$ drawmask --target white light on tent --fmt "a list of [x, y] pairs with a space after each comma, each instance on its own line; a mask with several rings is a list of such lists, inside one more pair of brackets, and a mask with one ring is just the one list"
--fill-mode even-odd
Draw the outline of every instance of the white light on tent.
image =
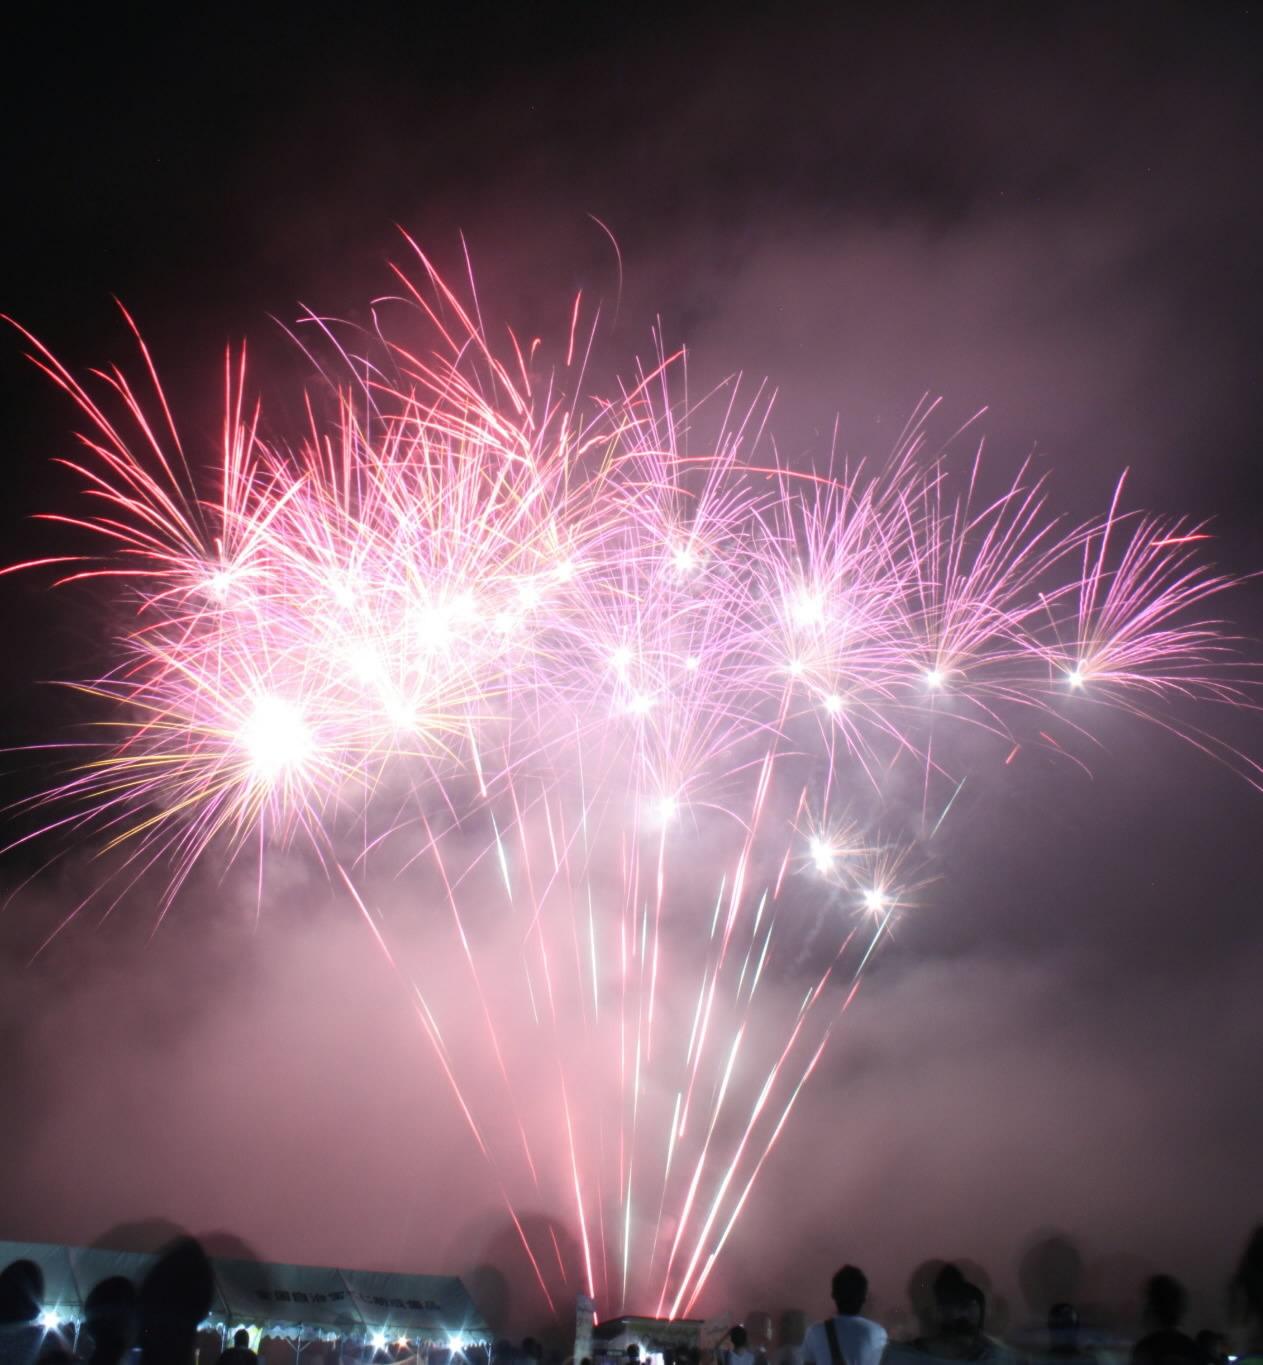
[[59, 1318], [56, 1312], [52, 1310], [44, 1310], [40, 1316], [40, 1324], [45, 1332], [55, 1331], [59, 1324]]
[[371, 1343], [374, 1348], [379, 1350], [384, 1348], [386, 1344], [386, 1337], [383, 1332], [377, 1331], [372, 1334]]

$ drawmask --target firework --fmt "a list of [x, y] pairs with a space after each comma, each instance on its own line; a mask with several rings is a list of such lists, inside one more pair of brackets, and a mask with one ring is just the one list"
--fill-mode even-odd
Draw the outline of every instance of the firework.
[[[114, 370], [90, 390], [31, 337], [33, 357], [87, 419], [75, 469], [92, 501], [82, 515], [52, 517], [100, 537], [99, 558], [56, 563], [64, 580], [99, 577], [127, 622], [110, 673], [77, 685], [99, 702], [103, 728], [59, 785], [32, 799], [40, 828], [91, 832], [116, 851], [114, 900], [146, 874], [164, 878], [161, 918], [200, 859], [258, 859], [261, 897], [269, 848], [293, 844], [315, 855], [366, 922], [405, 989], [463, 1121], [492, 1168], [543, 1297], [580, 1286], [609, 1309], [691, 1310], [873, 954], [925, 884], [927, 853], [966, 777], [953, 770], [953, 735], [982, 735], [996, 760], [1085, 728], [1102, 707], [1150, 718], [1255, 775], [1254, 766], [1182, 721], [1170, 701], [1243, 702], [1248, 690], [1209, 602], [1232, 584], [1197, 558], [1203, 527], [1121, 512], [1119, 494], [1099, 520], [1065, 526], [1024, 468], [999, 494], [984, 495], [977, 460], [959, 487], [944, 459], [927, 454], [923, 411], [881, 468], [834, 460], [796, 470], [759, 454], [767, 403], [722, 389], [723, 417], [701, 455], [692, 446], [702, 419], [672, 398], [683, 357], [663, 354], [604, 399], [582, 399], [593, 338], [575, 305], [563, 358], [551, 366], [514, 338], [498, 358], [476, 316], [419, 255], [422, 288], [400, 273], [413, 307], [402, 325], [356, 343], [308, 319], [342, 366], [343, 381], [308, 401], [309, 427], [287, 443], [267, 437], [241, 361], [228, 361], [222, 447], [211, 468], [186, 454], [143, 343], [144, 392]], [[458, 1013], [404, 960], [366, 890], [368, 854], [423, 889], [426, 937], [453, 943], [469, 999]], [[921, 795], [921, 823], [892, 845], [871, 815], [905, 773]], [[530, 1233], [519, 1210], [526, 1201], [563, 1211], [578, 1251]]]

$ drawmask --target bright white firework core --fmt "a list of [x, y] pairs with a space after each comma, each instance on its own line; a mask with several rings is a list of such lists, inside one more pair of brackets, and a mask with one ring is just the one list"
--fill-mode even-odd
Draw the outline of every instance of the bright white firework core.
[[679, 808], [679, 802], [677, 797], [673, 795], [664, 795], [654, 803], [653, 809], [656, 820], [664, 824], [669, 822], [677, 815]]
[[820, 594], [802, 590], [797, 594], [792, 605], [792, 618], [795, 624], [801, 627], [809, 627], [821, 624], [824, 619], [824, 605]]
[[826, 843], [818, 837], [811, 837], [809, 844], [810, 852], [813, 863], [817, 871], [823, 874], [831, 870], [835, 856], [833, 849]]
[[823, 703], [824, 709], [831, 714], [836, 715], [842, 710], [843, 704], [842, 698], [836, 692], [825, 696]]
[[384, 695], [384, 706], [387, 717], [393, 727], [398, 731], [409, 732], [416, 728], [416, 713], [413, 705], [404, 697], [392, 691]]
[[240, 740], [252, 763], [257, 775], [264, 780], [272, 781], [301, 766], [312, 752], [313, 744], [311, 733], [300, 712], [292, 703], [276, 696], [266, 695], [257, 699], [252, 713], [242, 728]]
[[866, 909], [875, 913], [883, 910], [886, 904], [886, 898], [884, 892], [879, 888], [870, 888], [864, 892], [863, 898]]
[[230, 569], [222, 568], [211, 572], [206, 584], [206, 590], [211, 597], [217, 601], [222, 602], [227, 601], [232, 583], [232, 575]]
[[342, 575], [335, 572], [330, 574], [328, 582], [329, 591], [336, 602], [343, 607], [352, 607], [355, 602], [355, 595], [349, 582]]
[[1082, 687], [1085, 681], [1082, 666], [1078, 665], [1067, 673], [1067, 680], [1071, 689], [1078, 689]]
[[928, 669], [925, 674], [925, 684], [931, 690], [937, 690], [943, 686], [945, 680], [944, 673], [938, 669]]
[[362, 681], [370, 681], [379, 678], [384, 671], [384, 665], [382, 657], [376, 646], [368, 642], [360, 642], [351, 646], [348, 652], [348, 663], [355, 676]]

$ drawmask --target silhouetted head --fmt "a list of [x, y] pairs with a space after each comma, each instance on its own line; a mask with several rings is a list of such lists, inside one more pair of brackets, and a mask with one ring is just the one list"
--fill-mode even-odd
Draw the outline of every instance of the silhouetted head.
[[731, 1328], [730, 1335], [731, 1342], [734, 1349], [739, 1351], [744, 1350], [748, 1342], [748, 1335], [744, 1326], [740, 1325], [736, 1325]]
[[867, 1297], [868, 1282], [864, 1273], [857, 1267], [848, 1264], [839, 1269], [832, 1278], [831, 1295], [840, 1315], [855, 1315], [861, 1312]]
[[33, 1321], [39, 1316], [43, 1295], [43, 1274], [38, 1264], [29, 1260], [17, 1260], [8, 1265], [0, 1274], [0, 1324], [19, 1324]]
[[1079, 1324], [1078, 1313], [1070, 1303], [1061, 1302], [1053, 1305], [1049, 1311], [1048, 1320], [1048, 1328], [1051, 1346], [1055, 1349], [1072, 1349], [1076, 1347]]
[[249, 1333], [247, 1329], [242, 1328], [235, 1331], [233, 1339], [234, 1347], [241, 1349], [249, 1349]]
[[136, 1343], [139, 1332], [139, 1304], [137, 1292], [131, 1281], [121, 1276], [114, 1276], [101, 1281], [92, 1289], [84, 1303], [84, 1326], [93, 1343], [91, 1361], [96, 1365], [112, 1365], [123, 1357]]
[[1184, 1288], [1176, 1279], [1167, 1275], [1156, 1275], [1149, 1279], [1145, 1287], [1145, 1312], [1159, 1327], [1169, 1329], [1177, 1327], [1182, 1319], [1186, 1310], [1187, 1298]]
[[935, 1275], [932, 1284], [932, 1292], [936, 1301], [948, 1298], [958, 1297], [958, 1291], [965, 1282], [964, 1275], [956, 1265], [949, 1263], [944, 1263]]
[[213, 1276], [209, 1262], [199, 1243], [188, 1237], [177, 1240], [166, 1249], [146, 1276], [140, 1288], [141, 1342], [146, 1365], [190, 1365], [198, 1326], [210, 1310], [213, 1296]]
[[1197, 1334], [1196, 1343], [1203, 1358], [1207, 1365], [1220, 1365], [1228, 1358], [1228, 1345], [1227, 1338], [1219, 1332], [1209, 1329], [1204, 1329]]
[[1236, 1308], [1245, 1316], [1263, 1325], [1263, 1224], [1253, 1231], [1232, 1280], [1231, 1289]]
[[937, 1325], [941, 1331], [964, 1331], [972, 1325], [975, 1314], [975, 1308], [969, 1292], [971, 1287], [958, 1267], [949, 1263], [944, 1265], [935, 1276], [932, 1287]]

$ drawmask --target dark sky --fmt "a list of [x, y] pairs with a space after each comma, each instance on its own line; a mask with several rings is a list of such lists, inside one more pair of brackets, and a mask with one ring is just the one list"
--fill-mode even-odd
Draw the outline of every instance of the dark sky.
[[[278, 422], [305, 376], [276, 324], [303, 304], [354, 320], [388, 281], [402, 225], [452, 268], [465, 233], [487, 311], [531, 333], [562, 333], [575, 290], [613, 302], [615, 265], [596, 214], [619, 239], [626, 282], [607, 345], [620, 365], [649, 348], [652, 322], [691, 348], [694, 375], [765, 375], [780, 389], [772, 426], [788, 459], [822, 449], [837, 415], [847, 451], [882, 455], [923, 393], [943, 395], [942, 436], [983, 405], [990, 460], [1051, 470], [1053, 501], [1075, 515], [1103, 506], [1124, 466], [1133, 504], [1216, 519], [1212, 557], [1237, 574], [1263, 568], [1258, 469], [1261, 156], [1257, 13], [1247, 5], [957, 5], [775, 7], [775, 18], [741, 19], [738, 7], [546, 6], [203, 8], [198, 16], [115, 7], [18, 19], [9, 30], [0, 92], [5, 198], [0, 305], [78, 366], [131, 359], [110, 296], [136, 313], [192, 440], [214, 442], [223, 345], [249, 335], [257, 382], [282, 385]], [[881, 958], [773, 1162], [703, 1306], [709, 1313], [795, 1303], [819, 1312], [835, 1262], [858, 1259], [892, 1313], [914, 1264], [933, 1255], [974, 1258], [1022, 1317], [1021, 1256], [1032, 1241], [1058, 1228], [1082, 1250], [1082, 1298], [1127, 1298], [1147, 1265], [1187, 1276], [1206, 1321], [1221, 1315], [1221, 1282], [1248, 1229], [1263, 1216], [1261, 795], [1174, 739], [1109, 720], [1087, 776], [1068, 765], [1013, 765], [974, 783], [934, 894]], [[121, 1223], [155, 1218], [236, 1235], [275, 1258], [462, 1272], [499, 1260], [515, 1322], [535, 1311], [493, 1198], [426, 1051], [353, 919], [301, 864], [287, 869], [259, 927], [230, 879], [149, 941], [145, 907], [129, 906], [23, 969], [27, 948], [95, 875], [81, 855], [36, 876], [0, 915], [0, 1236], [86, 1241]], [[40, 680], [88, 670], [105, 644], [92, 602], [9, 577], [2, 597], [12, 643], [1, 664], [6, 742], [31, 742], [66, 719]], [[69, 486], [47, 461], [66, 449], [71, 413], [28, 366], [15, 336], [0, 348], [6, 488], [0, 519], [6, 559], [57, 550], [29, 513], [62, 504]], [[1259, 758], [1263, 735], [1251, 717], [1211, 716], [1218, 731]], [[1242, 589], [1230, 609], [1244, 635], [1263, 625], [1258, 595]], [[6, 891], [39, 866], [26, 852], [0, 867]], [[13, 798], [35, 779], [16, 760], [3, 788]]]

